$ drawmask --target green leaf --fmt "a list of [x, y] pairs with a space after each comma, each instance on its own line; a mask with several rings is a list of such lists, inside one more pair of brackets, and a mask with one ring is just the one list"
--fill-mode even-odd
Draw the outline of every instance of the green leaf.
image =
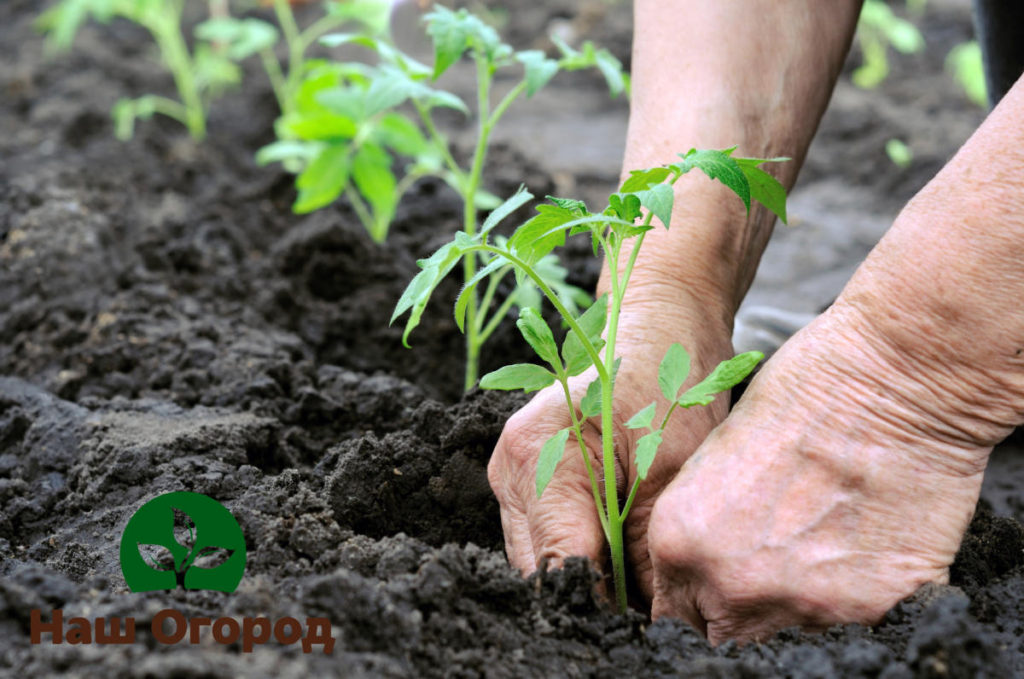
[[390, 223], [400, 198], [396, 191], [397, 181], [391, 170], [392, 159], [383, 149], [374, 144], [366, 143], [359, 148], [352, 162], [352, 179], [359, 191], [371, 206], [374, 225], [370, 235], [379, 244], [385, 240]]
[[675, 401], [682, 386], [689, 374], [691, 362], [689, 355], [681, 344], [673, 343], [666, 352], [659, 366], [658, 377], [658, 382], [662, 393], [669, 402]]
[[272, 24], [253, 18], [240, 19], [229, 17], [209, 19], [196, 26], [195, 35], [201, 40], [227, 44], [229, 58], [240, 61], [262, 50], [272, 48], [279, 40], [279, 32]]
[[517, 209], [533, 199], [533, 195], [527, 191], [525, 185], [521, 185], [513, 195], [492, 211], [484, 222], [480, 230], [481, 235], [486, 234]]
[[639, 198], [635, 193], [623, 194], [616, 193], [609, 196], [609, 206], [616, 216], [623, 220], [630, 222], [635, 221], [641, 214], [641, 203]]
[[453, 241], [438, 249], [430, 258], [416, 262], [423, 269], [409, 284], [397, 304], [389, 324], [406, 311], [411, 310], [402, 338], [403, 344], [408, 347], [408, 336], [417, 325], [433, 291], [455, 266], [464, 254]]
[[358, 21], [368, 28], [372, 33], [380, 35], [388, 31], [392, 6], [391, 0], [329, 0], [325, 4], [328, 15], [342, 19]]
[[559, 207], [568, 210], [578, 217], [588, 216], [591, 214], [588, 210], [586, 203], [581, 200], [566, 198], [562, 198], [548, 195], [544, 198]]
[[435, 63], [432, 79], [436, 79], [458, 60], [469, 46], [468, 39], [468, 31], [464, 21], [468, 13], [463, 10], [458, 13], [436, 4], [432, 11], [423, 17], [427, 27], [427, 32], [433, 41], [435, 57]]
[[545, 361], [552, 365], [561, 367], [557, 346], [550, 328], [536, 309], [525, 307], [520, 310], [520, 314], [517, 324], [523, 336], [539, 356]]
[[281, 140], [270, 144], [259, 149], [255, 157], [257, 164], [261, 166], [276, 162], [283, 162], [296, 159], [306, 162], [311, 161], [319, 152], [322, 147], [321, 143], [291, 140]]
[[604, 77], [609, 88], [610, 93], [612, 97], [616, 97], [627, 89], [627, 81], [624, 75], [621, 62], [607, 49], [602, 48], [595, 51], [595, 65]]
[[541, 366], [533, 364], [515, 364], [503, 367], [484, 376], [480, 381], [479, 387], [483, 389], [508, 390], [521, 389], [527, 393], [541, 389], [554, 383], [556, 376]]
[[635, 192], [635, 195], [639, 198], [641, 205], [652, 213], [662, 222], [667, 230], [670, 224], [674, 199], [674, 192], [671, 186], [667, 184], [658, 184], [648, 189]]
[[671, 170], [667, 167], [658, 167], [644, 170], [635, 170], [630, 172], [630, 177], [621, 185], [620, 192], [625, 193], [631, 193], [648, 189], [653, 184], [660, 184], [671, 175]]
[[565, 241], [565, 232], [557, 228], [577, 218], [572, 211], [553, 205], [541, 205], [536, 207], [538, 214], [520, 226], [509, 239], [509, 247], [530, 264], [534, 264], [542, 257], [548, 254], [556, 247], [563, 245]]
[[637, 475], [640, 480], [645, 480], [656, 456], [657, 452], [662, 440], [662, 430], [657, 430], [643, 436], [638, 440], [636, 450], [635, 457], [637, 469]]
[[683, 174], [694, 168], [700, 168], [710, 179], [717, 179], [737, 194], [743, 202], [749, 212], [750, 206], [750, 187], [746, 176], [736, 161], [730, 157], [735, 148], [723, 150], [702, 150], [692, 149], [685, 154], [679, 154], [683, 161], [675, 164], [671, 167]]
[[601, 381], [598, 376], [589, 384], [585, 394], [580, 403], [581, 414], [584, 419], [596, 416], [601, 413]]
[[405, 156], [417, 156], [427, 151], [429, 144], [417, 125], [401, 114], [390, 112], [379, 118], [374, 129], [374, 137], [380, 143]]
[[755, 158], [735, 158], [737, 163], [748, 181], [751, 198], [761, 203], [778, 217], [783, 223], [787, 223], [786, 202], [786, 191], [780, 182], [771, 175], [758, 167], [763, 162], [781, 162], [789, 159], [785, 158], [759, 159]]
[[405, 73], [394, 67], [386, 66], [380, 68], [370, 84], [365, 96], [365, 116], [368, 117], [385, 110], [397, 106], [409, 98], [416, 90], [418, 84], [411, 80]]
[[293, 207], [294, 212], [300, 214], [311, 212], [332, 202], [338, 197], [348, 184], [350, 164], [348, 155], [349, 149], [346, 144], [325, 145], [322, 150], [296, 178], [296, 185], [298, 189], [298, 196]]
[[561, 430], [544, 443], [539, 456], [536, 474], [537, 497], [541, 497], [546, 487], [552, 478], [558, 464], [563, 456], [570, 431], [569, 427]]
[[[607, 316], [608, 294], [599, 298], [581, 315], [576, 319], [577, 324], [592, 344], [603, 343], [601, 336], [605, 326]], [[591, 357], [586, 351], [582, 342], [575, 330], [569, 330], [562, 347], [562, 356], [566, 364], [566, 371], [571, 377], [581, 373], [592, 364]]]
[[715, 395], [729, 390], [744, 379], [764, 357], [761, 352], [753, 351], [737, 355], [731, 359], [722, 362], [703, 380], [698, 384], [685, 392], [678, 400], [680, 406], [686, 408], [696, 405], [709, 405], [714, 399]]
[[641, 429], [650, 427], [656, 412], [656, 402], [652, 402], [647, 406], [636, 413], [626, 422], [625, 426], [632, 429]]
[[559, 70], [558, 62], [549, 58], [541, 50], [527, 50], [516, 53], [516, 59], [524, 65], [527, 97], [531, 97], [538, 91], [544, 87]]

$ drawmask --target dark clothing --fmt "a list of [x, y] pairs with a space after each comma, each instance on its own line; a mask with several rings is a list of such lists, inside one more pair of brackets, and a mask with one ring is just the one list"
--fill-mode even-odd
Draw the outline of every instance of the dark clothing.
[[974, 0], [974, 22], [983, 57], [990, 106], [995, 105], [1024, 73], [1024, 0]]

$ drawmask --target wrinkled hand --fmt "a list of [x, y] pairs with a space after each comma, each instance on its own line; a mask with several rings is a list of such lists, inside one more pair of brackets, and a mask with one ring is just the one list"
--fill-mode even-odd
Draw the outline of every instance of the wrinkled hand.
[[832, 310], [792, 338], [763, 369], [727, 420], [711, 435], [657, 501], [650, 523], [654, 579], [653, 616], [684, 617], [715, 644], [728, 639], [754, 640], [791, 625], [820, 628], [839, 622], [875, 623], [893, 605], [928, 581], [943, 582], [976, 503], [989, 448], [955, 438], [947, 427], [956, 414], [942, 412], [951, 399], [914, 381], [921, 362], [876, 349], [885, 345], [839, 303]]
[[[588, 476], [578, 444], [571, 435], [564, 456], [541, 498], [537, 498], [535, 477], [538, 454], [544, 442], [558, 431], [571, 425], [562, 386], [557, 384], [541, 391], [507, 422], [488, 466], [489, 481], [499, 501], [507, 554], [511, 564], [525, 574], [532, 573], [545, 558], [557, 566], [566, 556], [583, 555], [600, 567], [605, 563], [607, 550]], [[651, 315], [652, 309], [644, 309], [644, 318], [661, 318], [660, 323], [634, 322], [625, 315], [617, 353], [623, 359], [616, 384], [616, 413], [617, 487], [621, 499], [634, 480], [633, 447], [643, 432], [624, 428], [624, 421], [656, 399], [660, 417], [667, 407], [657, 385], [657, 366], [670, 343], [681, 341], [694, 358], [689, 384], [703, 378], [718, 362], [732, 356], [727, 329], [705, 322], [702, 336], [695, 337], [674, 299], [671, 313]], [[657, 496], [708, 433], [727, 412], [727, 398], [722, 397], [710, 406], [675, 414], [647, 479], [641, 484], [625, 527], [627, 566], [648, 602], [653, 592], [647, 544], [647, 522]], [[603, 486], [600, 416], [583, 423], [584, 438], [598, 482]], [[578, 404], [595, 374], [593, 368], [570, 381], [574, 401]]]

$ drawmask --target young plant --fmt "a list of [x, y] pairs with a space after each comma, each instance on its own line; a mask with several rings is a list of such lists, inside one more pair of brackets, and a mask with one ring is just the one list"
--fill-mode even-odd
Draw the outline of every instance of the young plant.
[[[516, 51], [501, 41], [496, 31], [466, 10], [453, 11], [438, 5], [425, 16], [426, 31], [434, 43], [434, 66], [429, 68], [401, 52], [383, 35], [327, 35], [320, 41], [326, 45], [357, 44], [373, 49], [379, 58], [376, 66], [322, 62], [308, 72], [299, 89], [296, 108], [277, 122], [278, 141], [260, 151], [259, 162], [288, 161], [298, 170], [296, 212], [310, 212], [344, 195], [375, 241], [383, 242], [400, 197], [419, 177], [439, 176], [458, 192], [463, 202], [463, 231], [472, 237], [479, 231], [478, 210], [495, 208], [501, 201], [482, 189], [482, 175], [490, 138], [500, 119], [519, 97], [532, 97], [561, 70], [598, 68], [614, 96], [627, 90], [628, 81], [614, 55], [587, 42], [577, 51], [553, 37], [561, 57], [552, 59], [539, 50]], [[464, 299], [466, 346], [466, 390], [477, 382], [480, 348], [513, 304], [521, 307], [538, 296], [531, 283], [521, 277], [515, 293], [500, 303], [495, 298], [500, 281], [513, 267], [493, 266], [489, 255], [476, 253], [462, 259], [463, 279], [469, 291]], [[447, 138], [440, 131], [433, 118], [436, 108], [451, 108], [469, 115], [469, 108], [459, 97], [430, 85], [467, 53], [475, 64], [477, 133], [469, 166], [460, 165]], [[540, 262], [537, 270], [572, 309], [585, 295], [565, 283], [563, 270], [552, 257]], [[522, 66], [522, 79], [498, 100], [493, 85], [497, 70]], [[480, 297], [476, 293], [477, 271], [487, 270], [490, 276]], [[412, 159], [401, 173], [395, 172], [395, 154]], [[517, 208], [529, 200], [520, 194], [512, 199]], [[412, 119], [403, 113], [403, 104], [416, 113]]]
[[[536, 486], [539, 497], [548, 485], [571, 437], [576, 440], [588, 474], [599, 520], [610, 548], [616, 601], [620, 610], [626, 609], [626, 578], [622, 529], [641, 481], [645, 479], [657, 453], [665, 428], [675, 410], [707, 405], [743, 379], [764, 356], [750, 351], [723, 362], [695, 386], [681, 390], [689, 374], [690, 357], [680, 344], [672, 344], [659, 366], [658, 383], [665, 402], [654, 401], [629, 417], [626, 427], [645, 430], [634, 451], [636, 479], [622, 503], [617, 490], [613, 411], [615, 378], [621, 359], [615, 353], [621, 307], [640, 248], [655, 219], [668, 229], [674, 203], [673, 183], [695, 167], [734, 190], [748, 209], [756, 199], [785, 222], [785, 191], [779, 182], [759, 167], [764, 162], [785, 160], [732, 157], [733, 150], [691, 150], [675, 164], [632, 172], [602, 212], [591, 213], [582, 201], [549, 197], [550, 204], [539, 205], [537, 215], [517, 228], [507, 242], [488, 238], [496, 223], [532, 197], [522, 190], [494, 212], [477, 232], [461, 231], [420, 265], [424, 269], [413, 279], [398, 302], [391, 322], [409, 310], [405, 336], [416, 326], [436, 285], [461, 261], [484, 254], [489, 258], [485, 267], [474, 274], [455, 303], [455, 317], [461, 329], [467, 321], [468, 296], [490, 272], [510, 267], [520, 279], [530, 279], [570, 328], [560, 348], [542, 315], [532, 307], [521, 308], [518, 323], [522, 335], [546, 365], [520, 364], [506, 366], [481, 378], [481, 388], [533, 391], [558, 383], [566, 399], [571, 426], [560, 430], [543, 445], [537, 463]], [[538, 264], [571, 235], [589, 235], [596, 255], [601, 250], [612, 273], [609, 293], [580, 315], [570, 309], [537, 271]], [[600, 417], [602, 470], [594, 469], [583, 441], [582, 422], [591, 417]], [[568, 380], [593, 367], [597, 374], [578, 405], [573, 402]], [[633, 242], [626, 257], [626, 242]]]
[[198, 40], [191, 52], [182, 31], [182, 15], [184, 0], [63, 0], [41, 16], [38, 25], [47, 34], [49, 49], [69, 50], [80, 26], [89, 18], [105, 23], [116, 17], [127, 19], [144, 27], [156, 42], [162, 61], [172, 74], [179, 96], [179, 100], [157, 95], [145, 95], [134, 99], [122, 98], [112, 107], [116, 136], [124, 141], [133, 135], [135, 119], [147, 119], [157, 113], [181, 122], [195, 140], [202, 140], [206, 134], [206, 124], [209, 102], [227, 88], [240, 82], [241, 72], [236, 64], [207, 40]]
[[[918, 53], [924, 46], [924, 39], [917, 27], [911, 22], [897, 16], [884, 0], [865, 0], [857, 26], [857, 39], [863, 55], [863, 64], [852, 73], [853, 84], [865, 89], [873, 89], [883, 82], [890, 72], [887, 54], [890, 45], [899, 52], [906, 54]], [[912, 12], [919, 3], [908, 3]]]

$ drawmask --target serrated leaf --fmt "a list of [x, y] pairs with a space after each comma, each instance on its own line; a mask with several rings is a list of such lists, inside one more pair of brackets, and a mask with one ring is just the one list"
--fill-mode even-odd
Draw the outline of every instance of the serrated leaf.
[[577, 218], [575, 214], [570, 210], [553, 205], [540, 205], [536, 207], [538, 214], [517, 228], [510, 238], [508, 243], [509, 247], [530, 264], [535, 263], [554, 249], [564, 244], [566, 235], [564, 230], [558, 230], [559, 227]]
[[679, 154], [683, 161], [672, 166], [683, 175], [694, 168], [701, 169], [710, 179], [717, 179], [723, 184], [735, 192], [742, 200], [749, 212], [750, 206], [750, 187], [745, 175], [735, 159], [730, 157], [735, 148], [723, 150], [707, 149], [702, 150], [692, 149], [685, 154]]
[[403, 345], [408, 347], [408, 336], [418, 323], [434, 289], [443, 280], [462, 257], [463, 253], [453, 242], [440, 247], [430, 258], [417, 262], [423, 269], [409, 284], [397, 303], [389, 324], [393, 322], [406, 311], [412, 310], [402, 336]]
[[641, 205], [656, 216], [668, 230], [670, 224], [674, 201], [674, 192], [671, 186], [667, 184], [658, 184], [646, 190], [638, 191], [633, 194], [639, 198]]
[[545, 489], [551, 480], [556, 469], [564, 454], [570, 429], [566, 428], [561, 430], [543, 444], [538, 460], [536, 476], [537, 497], [541, 497]]
[[647, 189], [653, 184], [660, 184], [671, 175], [671, 170], [667, 167], [658, 167], [649, 169], [631, 171], [629, 176], [618, 190], [623, 193], [630, 193]]
[[521, 185], [514, 194], [491, 212], [483, 223], [480, 230], [481, 235], [486, 234], [517, 209], [533, 199], [533, 195], [526, 189], [525, 185]]
[[530, 307], [520, 309], [520, 314], [517, 324], [523, 336], [540, 358], [552, 365], [561, 367], [558, 351], [551, 329], [537, 310]]
[[[581, 200], [567, 198], [563, 198], [547, 195], [546, 199], [558, 207], [568, 210], [578, 217], [588, 216], [591, 214], [588, 210], [585, 202]], [[590, 228], [584, 225], [580, 226], [585, 229]]]
[[556, 376], [548, 370], [539, 365], [531, 364], [515, 364], [513, 365], [505, 366], [484, 376], [480, 381], [479, 388], [497, 390], [512, 390], [521, 389], [527, 393], [541, 389], [554, 383]]
[[535, 93], [545, 86], [559, 70], [558, 62], [549, 58], [541, 50], [527, 50], [516, 53], [516, 59], [522, 63], [525, 71], [526, 93], [528, 97], [532, 97]]
[[656, 402], [652, 402], [647, 406], [636, 413], [626, 422], [625, 427], [633, 429], [638, 429], [649, 428], [653, 421], [656, 411]]
[[637, 469], [637, 475], [640, 480], [645, 480], [656, 456], [657, 452], [662, 440], [662, 430], [657, 430], [641, 437], [637, 442], [635, 457]]
[[601, 413], [601, 382], [600, 378], [595, 378], [588, 386], [584, 396], [580, 402], [581, 417], [585, 419], [596, 416]]
[[668, 349], [659, 365], [658, 382], [662, 393], [669, 402], [675, 401], [682, 386], [689, 374], [691, 362], [689, 355], [681, 344], [673, 343]]
[[[582, 314], [576, 320], [579, 327], [595, 347], [600, 342], [603, 346], [601, 338], [606, 323], [608, 298], [607, 293], [597, 300]], [[566, 364], [566, 371], [571, 376], [578, 375], [592, 364], [591, 357], [586, 351], [582, 342], [575, 330], [569, 330], [562, 347], [562, 356]]]
[[707, 405], [714, 400], [715, 395], [729, 390], [744, 379], [765, 356], [760, 352], [752, 351], [737, 355], [731, 359], [722, 362], [703, 380], [698, 384], [685, 392], [678, 400], [680, 406], [686, 408], [696, 405]]
[[737, 163], [748, 180], [751, 199], [761, 203], [778, 217], [783, 223], [787, 223], [786, 202], [787, 198], [785, 189], [775, 177], [758, 167], [763, 162], [779, 162], [789, 159], [785, 158], [759, 159], [755, 158], [736, 158]]
[[469, 46], [468, 39], [468, 28], [466, 22], [468, 14], [465, 10], [455, 12], [439, 5], [435, 5], [432, 11], [425, 15], [424, 20], [427, 27], [427, 32], [433, 41], [435, 58], [435, 62], [432, 79], [436, 79], [458, 60]]

